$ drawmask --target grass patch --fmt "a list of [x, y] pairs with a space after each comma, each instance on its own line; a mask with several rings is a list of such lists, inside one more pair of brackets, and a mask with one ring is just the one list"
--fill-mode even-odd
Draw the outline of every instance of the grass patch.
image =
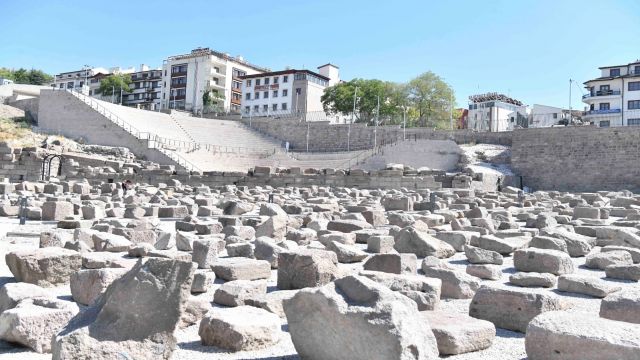
[[37, 141], [37, 136], [31, 130], [31, 126], [27, 119], [23, 117], [19, 117], [17, 118], [0, 118], [0, 141], [5, 141], [10, 143], [14, 146], [33, 146]]

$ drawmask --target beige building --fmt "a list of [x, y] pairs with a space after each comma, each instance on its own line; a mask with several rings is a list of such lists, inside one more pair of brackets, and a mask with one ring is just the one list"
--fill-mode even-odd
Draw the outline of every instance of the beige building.
[[[171, 56], [163, 62], [162, 71], [162, 89], [160, 102], [162, 110], [172, 108], [189, 111], [195, 113], [208, 112], [222, 112], [241, 113], [242, 83], [241, 77], [266, 72], [270, 70], [252, 64], [244, 60], [241, 56], [233, 57], [228, 54], [215, 51], [208, 48], [197, 48], [187, 54]], [[205, 108], [203, 99], [207, 92], [212, 103]]]
[[243, 76], [242, 94], [242, 113], [244, 117], [264, 116], [299, 115], [311, 113], [323, 112], [321, 98], [326, 88], [339, 82], [339, 68], [331, 63], [318, 67], [318, 71], [289, 69], [281, 71]]

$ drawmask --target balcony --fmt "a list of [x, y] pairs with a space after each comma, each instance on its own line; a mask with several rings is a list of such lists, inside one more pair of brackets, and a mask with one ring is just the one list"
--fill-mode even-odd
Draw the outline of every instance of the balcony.
[[224, 91], [225, 89], [224, 85], [217, 83], [216, 83], [213, 81], [207, 81], [207, 88], [214, 89], [219, 89]]
[[583, 95], [581, 99], [586, 99], [595, 97], [610, 96], [617, 96], [621, 94], [621, 91], [617, 90], [602, 90], [598, 91], [592, 92], [591, 93]]
[[176, 71], [171, 73], [171, 77], [187, 76], [187, 72], [185, 70], [184, 72], [180, 71]]
[[638, 70], [630, 70], [629, 73], [630, 76], [640, 76], [640, 69]]
[[605, 109], [607, 110], [601, 109], [603, 110], [590, 110], [586, 112], [586, 115], [600, 115], [617, 114], [621, 113], [621, 109]]

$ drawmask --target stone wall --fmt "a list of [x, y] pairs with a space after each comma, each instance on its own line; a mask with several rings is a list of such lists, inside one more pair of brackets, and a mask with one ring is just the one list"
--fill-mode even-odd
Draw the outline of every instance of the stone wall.
[[128, 148], [139, 158], [164, 164], [172, 164], [180, 166], [159, 150], [149, 148], [147, 140], [140, 140], [83, 102], [67, 91], [51, 90], [42, 90], [40, 95], [38, 117], [38, 131], [51, 134], [62, 135], [70, 139], [79, 140], [84, 143]]
[[[242, 119], [245, 124], [260, 132], [284, 142], [289, 141], [291, 150], [306, 151], [307, 135], [309, 139], [309, 151], [339, 151], [346, 150], [348, 141], [350, 150], [368, 149], [373, 147], [375, 137], [378, 145], [396, 142], [404, 137], [403, 130], [400, 126], [381, 126], [377, 128], [360, 124], [353, 124], [349, 133], [349, 125], [342, 124], [332, 125], [327, 122], [311, 122], [305, 123], [295, 120], [273, 119], [263, 119]], [[452, 140], [459, 144], [468, 143], [482, 143], [506, 145], [511, 145], [512, 132], [489, 133], [466, 130], [444, 131], [421, 128], [407, 128], [406, 133], [406, 139]]]
[[633, 127], [615, 128], [599, 128], [598, 127], [572, 127], [516, 130], [513, 134], [512, 158], [511, 163], [513, 169], [523, 177], [524, 185], [539, 190], [584, 191], [615, 190], [627, 189], [636, 192], [640, 192], [640, 128]]

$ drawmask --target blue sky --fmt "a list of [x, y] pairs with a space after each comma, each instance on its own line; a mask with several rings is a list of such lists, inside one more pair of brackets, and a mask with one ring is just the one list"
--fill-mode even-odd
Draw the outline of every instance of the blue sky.
[[[0, 66], [38, 68], [50, 73], [75, 70], [83, 65], [136, 67], [143, 63], [158, 67], [166, 56], [185, 53], [198, 46], [205, 46], [234, 55], [242, 55], [250, 62], [277, 70], [287, 66], [312, 69], [327, 62], [339, 65], [343, 80], [358, 77], [403, 82], [430, 69], [454, 87], [459, 106], [466, 106], [468, 95], [497, 90], [530, 104], [536, 103], [567, 107], [569, 100], [569, 77], [583, 82], [598, 75], [598, 66], [625, 64], [640, 58], [640, 1], [555, 0], [415, 1], [286, 0], [280, 1], [118, 1], [0, 0]], [[573, 86], [573, 107], [580, 106], [581, 90]]]

